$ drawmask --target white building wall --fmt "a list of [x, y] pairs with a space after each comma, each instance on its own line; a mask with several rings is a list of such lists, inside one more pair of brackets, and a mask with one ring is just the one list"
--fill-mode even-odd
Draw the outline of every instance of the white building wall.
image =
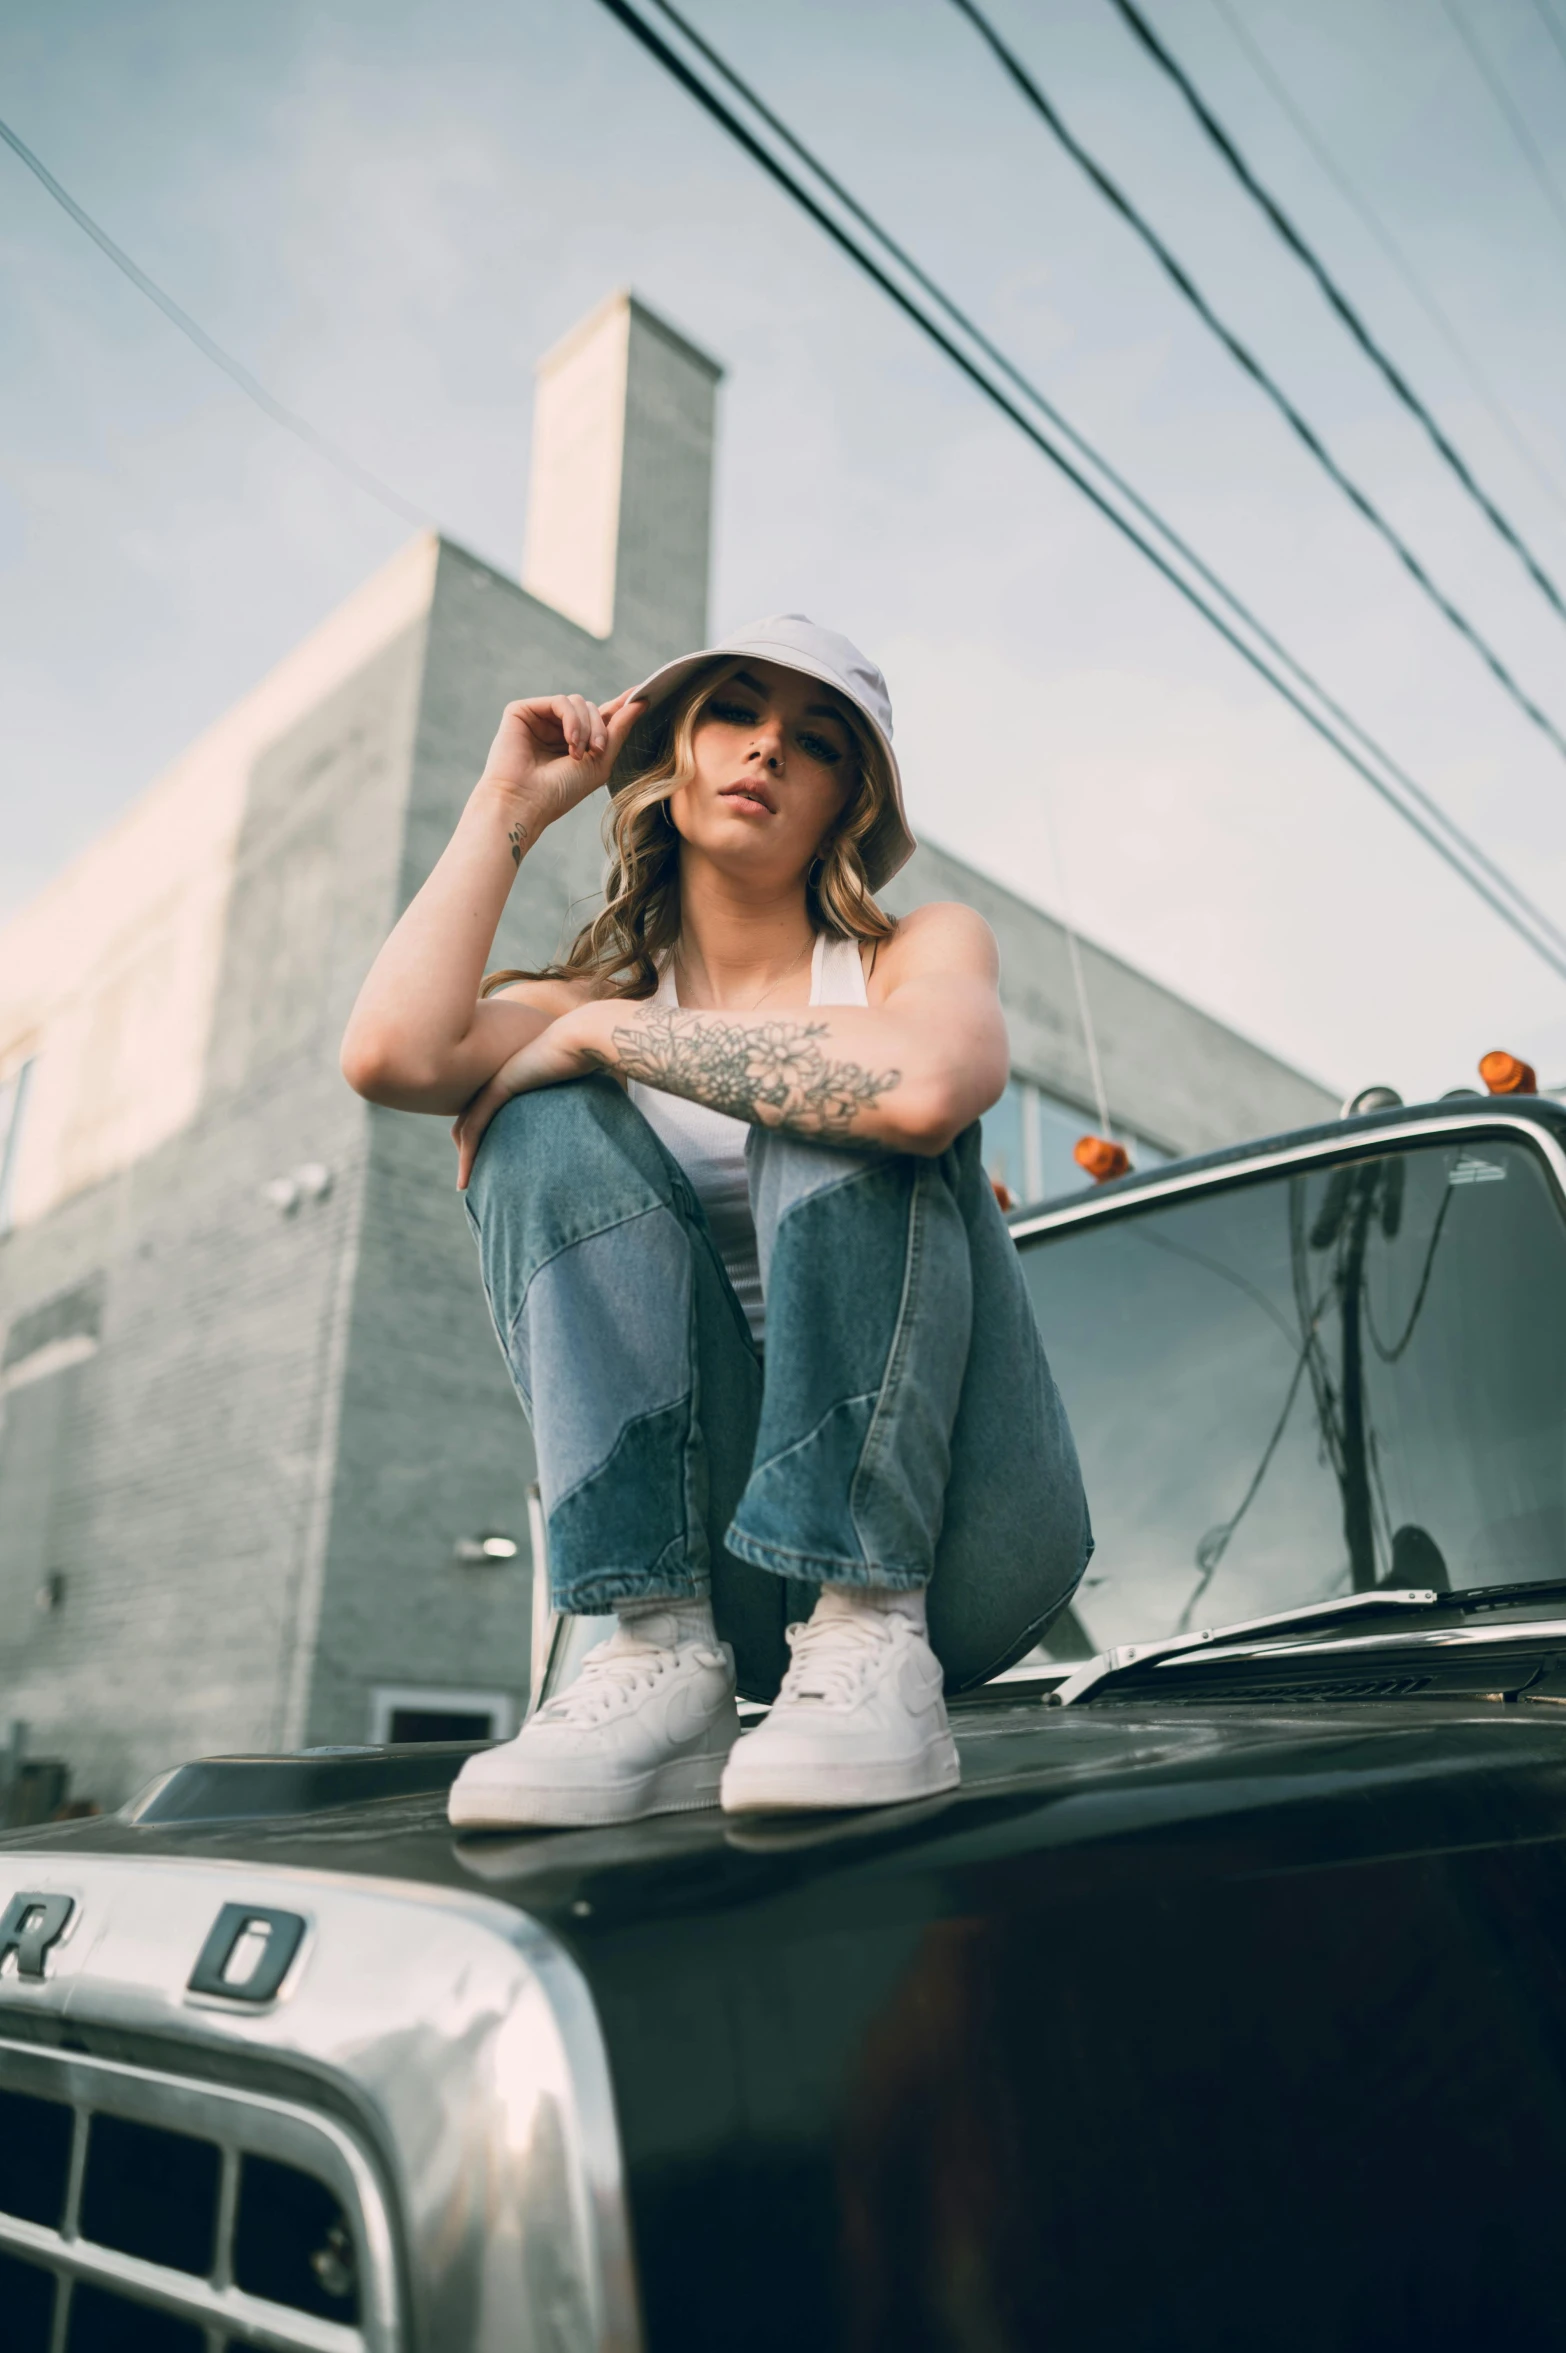
[[630, 297], [618, 292], [549, 352], [537, 368], [529, 502], [521, 581], [526, 590], [598, 638], [606, 638], [613, 629], [631, 318]]
[[71, 1196], [133, 1165], [189, 1124], [201, 1101], [238, 844], [253, 764], [260, 753], [428, 608], [438, 542], [426, 535], [404, 549], [207, 732], [112, 826], [0, 932], [0, 1084], [24, 1061], [32, 1065], [9, 1181], [10, 1223], [27, 1226]]

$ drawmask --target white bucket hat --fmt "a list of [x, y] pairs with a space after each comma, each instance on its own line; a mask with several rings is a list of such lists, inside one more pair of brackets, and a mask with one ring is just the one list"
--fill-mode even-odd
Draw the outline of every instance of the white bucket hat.
[[664, 664], [635, 690], [648, 706], [622, 748], [609, 784], [612, 792], [619, 790], [647, 765], [657, 710], [699, 666], [717, 658], [753, 657], [801, 672], [832, 687], [860, 712], [883, 752], [890, 789], [889, 799], [861, 849], [870, 888], [876, 891], [904, 865], [916, 847], [905, 813], [900, 772], [892, 741], [892, 711], [886, 683], [880, 670], [846, 638], [796, 613], [768, 618], [742, 627], [719, 643]]

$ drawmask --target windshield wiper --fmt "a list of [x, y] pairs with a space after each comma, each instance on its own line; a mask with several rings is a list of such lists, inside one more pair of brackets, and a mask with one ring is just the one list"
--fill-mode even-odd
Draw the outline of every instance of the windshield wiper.
[[1566, 1598], [1566, 1579], [1511, 1582], [1477, 1587], [1454, 1588], [1446, 1597], [1453, 1606], [1459, 1609], [1501, 1607], [1516, 1603], [1526, 1603], [1539, 1598]]
[[1201, 1647], [1243, 1641], [1254, 1635], [1304, 1630], [1353, 1616], [1430, 1607], [1439, 1603], [1450, 1607], [1457, 1597], [1430, 1589], [1395, 1589], [1355, 1593], [1216, 1628], [1188, 1632], [1145, 1643], [1117, 1646], [1081, 1663], [1055, 1690], [1045, 1704], [1070, 1705], [1098, 1691], [1107, 1681], [1140, 1666]]

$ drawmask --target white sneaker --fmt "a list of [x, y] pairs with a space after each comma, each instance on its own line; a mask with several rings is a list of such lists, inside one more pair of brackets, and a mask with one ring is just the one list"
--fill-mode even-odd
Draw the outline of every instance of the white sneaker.
[[654, 1813], [691, 1810], [717, 1804], [724, 1762], [740, 1728], [734, 1700], [734, 1657], [726, 1644], [661, 1644], [649, 1636], [674, 1629], [644, 1622], [634, 1631], [624, 1626], [589, 1653], [575, 1682], [537, 1711], [513, 1740], [468, 1759], [449, 1793], [448, 1815], [455, 1828], [578, 1826], [624, 1822]]
[[793, 1660], [769, 1716], [735, 1746], [722, 1777], [721, 1802], [726, 1811], [839, 1808], [900, 1802], [957, 1786], [961, 1772], [942, 1697], [942, 1670], [919, 1627], [895, 1610], [868, 1609], [827, 1594], [808, 1623], [787, 1629]]

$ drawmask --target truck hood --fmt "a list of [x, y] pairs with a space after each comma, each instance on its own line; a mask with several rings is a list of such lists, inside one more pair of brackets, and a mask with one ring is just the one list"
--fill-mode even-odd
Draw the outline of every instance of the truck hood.
[[[1279, 1863], [1322, 1807], [1360, 1817], [1369, 1846], [1409, 1836], [1411, 1808], [1438, 1845], [1485, 1809], [1496, 1781], [1538, 1790], [1553, 1831], [1566, 1778], [1566, 1709], [1553, 1702], [1398, 1701], [1326, 1707], [1233, 1705], [1050, 1710], [1034, 1696], [953, 1711], [963, 1768], [961, 1788], [937, 1798], [881, 1811], [732, 1818], [713, 1810], [595, 1829], [454, 1835], [445, 1819], [444, 1781], [412, 1794], [373, 1795], [377, 1765], [392, 1780], [394, 1752], [363, 1760], [353, 1797], [336, 1803], [329, 1760], [208, 1760], [194, 1796], [205, 1817], [134, 1822], [122, 1814], [13, 1833], [0, 1840], [0, 1855], [39, 1854], [217, 1862], [241, 1871], [258, 1902], [265, 1872], [309, 1870], [483, 1894], [540, 1919], [580, 1951], [612, 1922], [714, 1911], [872, 1869], [879, 1878], [960, 1863], [964, 1857], [1142, 1847], [1148, 1838], [1272, 1812], [1267, 1838]], [[279, 1766], [307, 1767], [313, 1787], [307, 1810], [254, 1812], [255, 1782], [276, 1804]]]

